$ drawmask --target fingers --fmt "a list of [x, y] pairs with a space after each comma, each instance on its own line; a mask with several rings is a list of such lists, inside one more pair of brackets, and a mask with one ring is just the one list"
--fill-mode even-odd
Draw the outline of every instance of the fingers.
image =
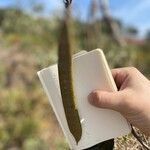
[[117, 86], [119, 90], [124, 89], [122, 88], [121, 87], [126, 80], [128, 77], [128, 79], [132, 78], [133, 75], [133, 71], [134, 73], [136, 69], [133, 67], [128, 67], [124, 68], [112, 69], [112, 74], [116, 83]]
[[120, 92], [109, 92], [99, 91], [95, 91], [91, 93], [88, 98], [90, 103], [95, 106], [97, 107], [109, 109], [115, 110], [121, 112], [123, 99], [123, 94]]
[[139, 71], [134, 67], [126, 67], [124, 68], [118, 68], [110, 70], [112, 71], [112, 74], [115, 79], [116, 77], [117, 76], [121, 76], [125, 74], [128, 75], [126, 74], [131, 74], [133, 72]]
[[118, 89], [120, 90], [122, 85], [125, 80], [127, 76], [127, 71], [123, 68], [117, 68], [119, 69], [114, 69], [112, 70], [112, 74]]
[[136, 70], [135, 68], [131, 67], [127, 68], [124, 68], [114, 69], [113, 68], [112, 73], [116, 83], [119, 90], [119, 92], [112, 92], [100, 91], [98, 90], [91, 93], [88, 98], [90, 103], [95, 106], [97, 107], [111, 109], [121, 112], [127, 104], [125, 103], [127, 102], [126, 98], [127, 94], [125, 89], [130, 85], [130, 82], [132, 78], [134, 78]]

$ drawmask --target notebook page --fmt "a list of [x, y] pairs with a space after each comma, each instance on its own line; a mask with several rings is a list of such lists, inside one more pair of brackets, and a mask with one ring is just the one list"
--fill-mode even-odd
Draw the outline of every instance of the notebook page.
[[38, 75], [40, 79], [43, 86], [44, 90], [46, 93], [48, 97], [50, 103], [56, 116], [59, 123], [61, 127], [71, 149], [76, 149], [76, 144], [74, 139], [68, 127], [66, 119], [65, 114], [61, 97], [60, 89], [59, 85], [58, 74], [58, 69], [57, 65], [54, 65], [50, 67], [42, 70], [43, 71], [38, 72]]
[[103, 141], [108, 140], [112, 138], [127, 134], [130, 132], [130, 127], [125, 119], [117, 112], [110, 110], [96, 108], [88, 103], [87, 97], [92, 90], [98, 89], [108, 91], [116, 91], [117, 89], [110, 72], [109, 68], [102, 51], [98, 50], [95, 50], [76, 58], [73, 61], [74, 89], [77, 102], [78, 109], [80, 116], [83, 120], [82, 125], [83, 133], [81, 141], [79, 143], [78, 147], [83, 149], [97, 144]]
[[75, 150], [85, 149], [106, 140], [123, 135], [130, 133], [130, 127], [124, 118], [118, 113], [114, 111], [110, 110], [99, 109], [92, 106], [88, 103], [87, 98], [88, 94], [94, 89], [98, 89], [110, 91], [116, 91], [116, 87], [111, 76], [111, 74], [104, 56], [102, 52], [98, 50], [95, 50], [88, 53], [85, 53], [81, 55], [77, 55], [77, 57], [73, 59], [73, 70], [74, 88], [76, 100], [76, 105], [77, 103], [79, 113], [82, 123], [82, 128], [83, 132], [82, 137], [78, 145], [76, 145], [75, 141], [72, 135], [69, 130], [67, 123], [61, 98], [59, 85], [58, 74], [58, 70], [57, 65], [52, 66], [39, 72], [39, 75], [42, 83], [49, 98], [51, 104], [53, 108], [59, 122], [63, 130], [63, 131], [69, 142], [70, 147]]

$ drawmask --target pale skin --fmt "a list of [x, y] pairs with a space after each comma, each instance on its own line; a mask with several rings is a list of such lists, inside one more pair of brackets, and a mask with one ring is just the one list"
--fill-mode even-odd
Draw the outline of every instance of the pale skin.
[[112, 69], [112, 73], [114, 78], [117, 86], [119, 90], [118, 92], [108, 92], [104, 91], [96, 90], [91, 93], [88, 98], [90, 103], [95, 106], [101, 108], [105, 108], [114, 110], [119, 112], [127, 119], [129, 123], [138, 128], [145, 134], [150, 137], [150, 81], [135, 68], [131, 67], [127, 68]]

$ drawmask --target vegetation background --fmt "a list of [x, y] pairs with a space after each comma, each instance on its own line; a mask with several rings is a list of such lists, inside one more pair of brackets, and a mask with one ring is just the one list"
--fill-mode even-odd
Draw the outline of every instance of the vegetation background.
[[[0, 8], [0, 150], [67, 150], [68, 146], [51, 107], [38, 79], [36, 72], [52, 64], [57, 62], [57, 50], [60, 21], [62, 18], [63, 9], [51, 11], [51, 14], [47, 15], [45, 12], [45, 5], [41, 2], [30, 0], [27, 9], [23, 5], [21, 0], [14, 0], [14, 3], [8, 7], [4, 7]], [[98, 47], [103, 49], [106, 55], [108, 61], [111, 68], [116, 67], [135, 66], [146, 76], [150, 79], [150, 30], [142, 38], [138, 36], [138, 29], [132, 26], [125, 26], [122, 21], [112, 17], [109, 12], [109, 8], [105, 1], [101, 1], [91, 0], [89, 9], [88, 10], [87, 21], [80, 20], [80, 14], [75, 11], [77, 11], [75, 5], [73, 8], [72, 23], [70, 27], [72, 31], [72, 40], [74, 52], [84, 49], [89, 51]], [[115, 149], [142, 149], [138, 142], [130, 135], [125, 137], [116, 139]], [[150, 140], [148, 137], [142, 136], [143, 139], [148, 145]], [[101, 14], [101, 16], [96, 15], [99, 10]]]

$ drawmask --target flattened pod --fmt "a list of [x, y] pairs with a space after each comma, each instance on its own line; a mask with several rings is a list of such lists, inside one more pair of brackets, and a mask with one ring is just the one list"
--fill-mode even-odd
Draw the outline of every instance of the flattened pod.
[[59, 44], [58, 57], [59, 55], [58, 65], [59, 81], [61, 90], [61, 94], [64, 108], [67, 121], [70, 131], [74, 137], [77, 143], [78, 143], [81, 138], [82, 133], [82, 129], [78, 112], [75, 105], [75, 100], [73, 88], [72, 77], [72, 55], [71, 44], [69, 36], [70, 34], [69, 32], [68, 21], [64, 20], [63, 23], [60, 36]]

